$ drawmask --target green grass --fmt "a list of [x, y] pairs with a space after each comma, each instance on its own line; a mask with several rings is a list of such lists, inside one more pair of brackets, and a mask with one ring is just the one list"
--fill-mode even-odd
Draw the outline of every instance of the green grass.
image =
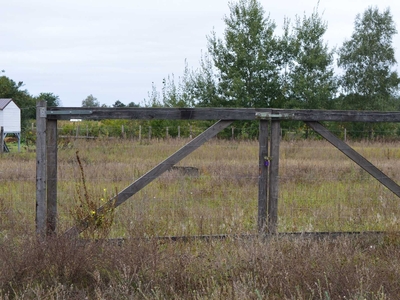
[[[78, 150], [90, 199], [99, 205], [137, 179], [185, 144], [187, 140], [153, 140], [149, 143], [118, 139], [74, 140], [60, 144], [58, 155], [58, 189], [59, 237], [40, 243], [34, 238], [35, 224], [35, 154], [24, 148], [21, 153], [8, 153], [0, 156], [0, 298], [33, 299], [77, 298], [110, 299], [189, 299], [338, 299], [396, 299], [400, 294], [398, 280], [400, 267], [399, 206], [398, 198], [325, 141], [309, 141], [281, 142], [278, 232], [337, 231], [387, 231], [383, 236], [366, 235], [339, 238], [335, 240], [316, 240], [304, 238], [282, 238], [265, 241], [261, 239], [232, 239], [207, 241], [171, 242], [151, 239], [157, 236], [180, 236], [226, 234], [236, 235], [257, 233], [258, 163], [258, 143], [254, 141], [236, 141], [212, 140], [183, 160], [179, 165], [199, 168], [198, 176], [185, 175], [176, 170], [165, 173], [115, 210], [115, 216], [109, 237], [123, 237], [129, 239], [123, 246], [117, 246], [99, 242], [82, 245], [78, 241], [65, 239], [60, 235], [72, 225], [82, 192], [80, 168], [75, 155]], [[350, 143], [384, 172], [400, 183], [400, 146], [395, 143], [359, 143]]]

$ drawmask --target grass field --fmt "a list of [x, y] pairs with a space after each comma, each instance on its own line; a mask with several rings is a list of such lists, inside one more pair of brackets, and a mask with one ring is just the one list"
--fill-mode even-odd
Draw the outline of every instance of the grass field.
[[[400, 295], [399, 273], [400, 247], [399, 226], [400, 208], [398, 198], [325, 141], [314, 140], [286, 141], [281, 142], [278, 232], [339, 231], [387, 231], [384, 235], [364, 235], [338, 238], [334, 240], [316, 240], [305, 238], [248, 239], [244, 238], [206, 241], [175, 242], [159, 241], [152, 238], [158, 236], [181, 236], [217, 234], [242, 235], [257, 233], [258, 157], [258, 141], [238, 141], [212, 140], [179, 163], [179, 166], [196, 168], [197, 173], [187, 174], [181, 170], [168, 171], [115, 210], [110, 210], [84, 237], [98, 238], [107, 237], [129, 239], [124, 245], [118, 246], [100, 242], [83, 244], [60, 237], [51, 239], [45, 243], [38, 243], [34, 237], [35, 205], [35, 153], [25, 149], [20, 153], [2, 154], [0, 163], [0, 296], [21, 299], [40, 298], [45, 299], [66, 298], [183, 299], [338, 299], [397, 299]], [[83, 140], [60, 140], [58, 156], [58, 177], [59, 235], [75, 223], [76, 218], [92, 211], [92, 205], [100, 205], [185, 144], [187, 140], [155, 140], [140, 143], [131, 140], [113, 139]], [[351, 145], [396, 182], [400, 182], [400, 144], [393, 142], [358, 142]], [[84, 173], [85, 186], [82, 182], [81, 167]]]

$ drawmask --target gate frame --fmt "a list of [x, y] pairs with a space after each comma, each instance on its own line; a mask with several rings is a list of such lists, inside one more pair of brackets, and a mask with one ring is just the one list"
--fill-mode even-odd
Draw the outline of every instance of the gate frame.
[[[400, 122], [400, 112], [349, 111], [315, 110], [260, 109], [246, 108], [105, 108], [47, 107], [45, 101], [38, 101], [36, 115], [37, 129], [36, 152], [36, 232], [40, 237], [56, 234], [57, 221], [57, 121], [75, 119], [95, 120], [110, 119], [135, 119], [202, 120], [220, 120], [130, 185], [96, 211], [100, 213], [113, 202], [116, 208], [149, 183], [217, 134], [236, 120], [259, 120], [259, 172], [258, 213], [257, 224], [259, 234], [277, 234], [278, 214], [279, 168], [280, 122], [284, 120], [296, 120], [304, 122], [400, 198], [400, 186], [382, 172], [355, 150], [339, 139], [318, 122], [323, 121], [346, 122]], [[88, 227], [82, 221], [82, 225], [70, 228], [66, 233], [71, 236], [76, 236]]]

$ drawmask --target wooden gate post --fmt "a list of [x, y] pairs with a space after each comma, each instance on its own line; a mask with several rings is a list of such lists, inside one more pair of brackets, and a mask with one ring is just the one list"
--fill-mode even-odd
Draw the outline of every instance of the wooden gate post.
[[47, 214], [46, 191], [47, 168], [46, 159], [46, 108], [46, 101], [38, 101], [36, 107], [36, 128], [37, 132], [36, 141], [36, 232], [40, 237], [44, 237], [46, 233]]
[[3, 153], [4, 149], [4, 128], [2, 125], [0, 128], [0, 153]]
[[46, 153], [47, 167], [47, 221], [46, 228], [47, 236], [56, 233], [57, 217], [57, 120], [51, 120], [47, 119], [46, 126], [46, 130], [47, 136], [46, 143], [47, 143], [46, 147], [47, 155]]
[[259, 182], [258, 205], [258, 223], [257, 221], [258, 228], [258, 232], [261, 234], [265, 232], [266, 226], [267, 212], [268, 176], [269, 157], [268, 156], [268, 135], [269, 121], [264, 120], [260, 120], [259, 129]]
[[278, 196], [279, 174], [279, 157], [280, 135], [280, 121], [272, 119], [271, 124], [271, 135], [270, 154], [271, 156], [269, 174], [269, 188], [268, 211], [268, 226], [267, 226], [269, 234], [277, 234], [278, 210]]

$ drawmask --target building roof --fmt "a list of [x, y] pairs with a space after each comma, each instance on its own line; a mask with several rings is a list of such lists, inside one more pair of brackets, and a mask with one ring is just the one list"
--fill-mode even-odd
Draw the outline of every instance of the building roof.
[[2, 98], [2, 100], [0, 97], [0, 110], [3, 110], [12, 100], [11, 98], [7, 98], [9, 99]]

